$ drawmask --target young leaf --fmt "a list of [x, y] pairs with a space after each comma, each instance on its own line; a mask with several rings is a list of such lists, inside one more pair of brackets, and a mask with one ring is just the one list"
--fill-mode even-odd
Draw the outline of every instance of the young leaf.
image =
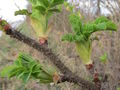
[[48, 10], [49, 13], [60, 12], [60, 10], [55, 8], [51, 9]]
[[107, 57], [107, 53], [103, 53], [105, 54], [100, 57], [101, 62], [106, 63]]
[[30, 4], [31, 2], [32, 7], [32, 11], [30, 14], [26, 9], [20, 10], [15, 12], [15, 15], [28, 15], [30, 19], [30, 24], [35, 32], [37, 37], [39, 38], [37, 39], [41, 39], [38, 41], [45, 40], [46, 40], [51, 29], [47, 26], [50, 26], [48, 25], [48, 21], [51, 15], [52, 15], [57, 12], [60, 12], [59, 6], [64, 3], [64, 0], [29, 0]]
[[[69, 18], [69, 21], [72, 27], [73, 31], [73, 33], [71, 33], [67, 34], [62, 37], [62, 41], [66, 41], [64, 40], [71, 42], [75, 42], [76, 46], [76, 50], [78, 53], [80, 57], [84, 64], [88, 64], [90, 62], [91, 58], [90, 59], [91, 55], [91, 49], [92, 41], [93, 41], [90, 37], [94, 32], [101, 31], [107, 31], [105, 30], [116, 31], [117, 29], [117, 27], [115, 23], [114, 23], [110, 20], [105, 17], [100, 17], [95, 20], [92, 22], [86, 23], [82, 22], [82, 21], [79, 15], [77, 14], [71, 14]], [[105, 60], [107, 56], [105, 54], [102, 58], [101, 56], [102, 61], [106, 61]]]
[[71, 14], [69, 17], [69, 21], [72, 27], [75, 34], [81, 34], [82, 26], [82, 21], [79, 16], [75, 14]]
[[73, 40], [73, 34], [69, 33], [70, 34], [67, 34], [62, 37], [62, 41], [67, 41], [72, 42]]
[[32, 73], [24, 73], [21, 77], [22, 81], [25, 83], [27, 83], [30, 78], [31, 74]]
[[36, 6], [35, 9], [39, 11], [42, 15], [45, 15], [46, 11], [46, 8], [42, 6]]
[[105, 22], [109, 22], [110, 20], [103, 16], [99, 17], [93, 22], [96, 24], [102, 23]]
[[8, 77], [9, 74], [11, 70], [12, 70], [17, 67], [14, 65], [10, 65], [12, 66], [6, 66], [2, 69], [0, 73], [0, 77]]
[[32, 13], [29, 13], [27, 9], [23, 9], [15, 12], [15, 16], [20, 15], [30, 15]]
[[51, 7], [55, 7], [56, 6], [64, 3], [64, 0], [53, 0], [52, 5], [51, 3]]
[[21, 79], [24, 83], [28, 82], [28, 80], [32, 78], [40, 80], [40, 82], [43, 82], [48, 83], [53, 82], [53, 75], [56, 71], [55, 69], [51, 68], [45, 66], [40, 64], [33, 59], [30, 55], [24, 53], [20, 53], [18, 57], [15, 62], [11, 66], [4, 68], [0, 74], [1, 76], [6, 77], [13, 78], [11, 77], [16, 77], [17, 79]]

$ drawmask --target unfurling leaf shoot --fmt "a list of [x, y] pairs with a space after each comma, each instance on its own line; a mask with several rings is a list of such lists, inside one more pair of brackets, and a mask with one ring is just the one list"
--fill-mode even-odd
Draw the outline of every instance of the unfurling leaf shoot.
[[69, 17], [69, 21], [72, 27], [73, 33], [69, 33], [63, 36], [62, 39], [64, 41], [74, 42], [76, 45], [76, 49], [78, 53], [84, 64], [90, 63], [91, 62], [90, 60], [91, 56], [91, 52], [92, 46], [91, 48], [92, 42], [93, 41], [90, 37], [94, 32], [101, 31], [105, 31], [109, 30], [112, 31], [116, 31], [117, 29], [117, 27], [115, 23], [105, 17], [101, 16], [103, 17], [98, 17], [97, 19], [92, 22], [86, 23], [83, 22], [78, 14], [71, 14]]
[[53, 68], [49, 68], [46, 66], [42, 65], [33, 59], [31, 56], [24, 53], [20, 53], [18, 57], [14, 62], [12, 65], [4, 67], [2, 71], [0, 72], [0, 76], [3, 77], [8, 77], [10, 78], [15, 77], [22, 80], [24, 83], [28, 82], [28, 80], [33, 78], [34, 79], [40, 80], [38, 81], [41, 83], [49, 83], [53, 82], [54, 75], [56, 72], [57, 71]]

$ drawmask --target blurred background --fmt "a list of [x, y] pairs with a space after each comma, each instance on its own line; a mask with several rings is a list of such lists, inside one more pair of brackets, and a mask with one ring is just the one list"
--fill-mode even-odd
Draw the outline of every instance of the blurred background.
[[[104, 84], [102, 88], [108, 88], [102, 90], [115, 90], [120, 87], [120, 0], [68, 0], [68, 2], [75, 6], [75, 11], [80, 11], [81, 16], [83, 17], [85, 22], [89, 22], [100, 16], [106, 16], [117, 24], [118, 28], [117, 32], [109, 32], [111, 31], [95, 33], [93, 34], [99, 37], [99, 41], [94, 41], [92, 47], [93, 47], [92, 52], [92, 60], [93, 60], [95, 64], [95, 68], [97, 69], [100, 74], [108, 75], [107, 79]], [[62, 42], [61, 40], [61, 36], [66, 33], [71, 32], [71, 27], [69, 24], [68, 19], [69, 13], [63, 5], [63, 9], [62, 12], [58, 14], [54, 14], [54, 15], [49, 22], [53, 24], [53, 29], [50, 34], [49, 39], [49, 47], [53, 49], [54, 52], [59, 54], [59, 56], [64, 64], [68, 67], [75, 73], [81, 77], [85, 78], [86, 79], [91, 80], [91, 78], [89, 78], [88, 74], [75, 51], [75, 45], [67, 42]], [[36, 59], [38, 59], [41, 63], [53, 66], [51, 62], [39, 52], [32, 48], [14, 39], [13, 39], [1, 32], [0, 33], [0, 70], [6, 65], [11, 64], [16, 58], [19, 52], [23, 51], [30, 54]], [[31, 27], [28, 23], [27, 17], [23, 16], [14, 16], [14, 12], [17, 10], [25, 8], [30, 8], [28, 4], [27, 0], [0, 0], [0, 17], [6, 20], [11, 24], [13, 28], [17, 28], [20, 32], [34, 39], [36, 39], [34, 31], [32, 31]], [[22, 81], [17, 80], [14, 78], [10, 80], [7, 78], [0, 78], [0, 90], [87, 90], [83, 88], [72, 83], [65, 82], [54, 86], [48, 85], [39, 84], [32, 80], [27, 84], [25, 85], [20, 82]], [[107, 59], [106, 63], [102, 63], [100, 60], [100, 56], [104, 54], [105, 52], [107, 55]]]

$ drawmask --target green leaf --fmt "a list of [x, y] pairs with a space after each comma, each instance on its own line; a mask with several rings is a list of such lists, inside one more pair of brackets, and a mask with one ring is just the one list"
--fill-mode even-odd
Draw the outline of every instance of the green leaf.
[[36, 6], [35, 9], [36, 9], [43, 15], [45, 15], [46, 11], [46, 8], [42, 6]]
[[64, 0], [53, 0], [52, 5], [51, 3], [51, 7], [55, 7], [56, 6], [64, 3]]
[[82, 26], [82, 21], [79, 16], [75, 14], [71, 14], [69, 17], [69, 21], [72, 27], [75, 34], [81, 34]]
[[73, 40], [73, 34], [69, 33], [70, 34], [67, 34], [62, 37], [62, 41], [67, 41], [72, 42]]
[[[103, 27], [102, 30], [107, 30], [116, 31], [117, 29], [117, 27], [115, 23], [105, 17], [102, 16], [102, 17], [97, 18], [94, 22], [97, 26], [98, 24], [98, 27], [101, 27], [103, 24], [104, 29]], [[99, 28], [96, 30], [97, 32]], [[106, 27], [106, 28], [105, 29], [105, 27]]]
[[4, 26], [8, 24], [6, 20], [2, 20], [1, 25]]
[[48, 10], [49, 13], [60, 12], [60, 10], [55, 8], [51, 9]]
[[116, 24], [110, 21], [108, 22], [107, 22], [106, 26], [107, 24], [107, 29], [110, 30], [116, 31], [117, 29], [117, 28]]
[[12, 70], [16, 68], [16, 66], [14, 65], [10, 65], [12, 66], [6, 66], [2, 69], [0, 73], [0, 77], [8, 77], [8, 76], [11, 71]]
[[40, 2], [44, 4], [44, 6], [48, 7], [50, 3], [49, 4], [49, 0], [40, 0]]
[[105, 54], [100, 57], [101, 62], [106, 63], [107, 59], [107, 53], [103, 53]]
[[41, 71], [41, 67], [43, 67], [39, 64], [38, 64], [34, 65], [34, 67], [32, 69], [32, 73], [34, 73], [32, 74], [37, 73]]
[[19, 79], [23, 76], [25, 72], [23, 70], [22, 72], [18, 72], [16, 75], [16, 78]]
[[91, 23], [87, 23], [83, 25], [83, 29], [82, 32], [85, 36], [88, 40], [89, 39], [91, 35], [95, 32], [100, 31], [105, 31], [109, 30], [112, 31], [116, 31], [117, 29], [117, 28], [116, 24], [104, 17], [105, 18], [102, 17], [101, 19], [101, 17], [95, 20], [95, 21]]
[[22, 66], [22, 65], [21, 61], [17, 58], [18, 59], [14, 61], [14, 64], [17, 66]]
[[5, 67], [0, 74], [0, 76], [12, 78], [12, 77], [16, 77], [17, 79], [21, 79], [24, 83], [28, 82], [28, 80], [32, 78], [37, 79], [41, 80], [40, 81], [40, 82], [47, 83], [53, 82], [53, 75], [56, 71], [55, 69], [47, 67], [48, 66], [44, 66], [37, 62], [29, 55], [24, 53], [20, 53], [18, 57], [13, 64], [13, 65]]
[[31, 74], [32, 73], [24, 73], [21, 77], [22, 81], [25, 83], [27, 83], [30, 78]]
[[96, 24], [103, 23], [104, 22], [108, 22], [110, 20], [103, 16], [100, 17], [99, 17], [93, 22]]
[[[95, 20], [92, 23], [92, 21], [88, 23], [84, 23], [81, 19], [78, 13], [73, 13], [75, 14], [71, 14], [69, 18], [69, 21], [72, 27], [73, 31], [73, 33], [69, 33], [65, 35], [63, 35], [62, 40], [62, 41], [66, 41], [73, 42], [76, 44], [76, 50], [78, 53], [84, 64], [86, 64], [90, 63], [91, 48], [92, 42], [93, 41], [90, 37], [94, 32], [101, 31], [108, 31], [106, 30], [115, 31], [117, 30], [117, 27], [115, 23], [105, 17], [99, 17]], [[102, 62], [106, 62], [104, 61], [108, 58], [107, 57], [106, 53], [103, 57], [102, 55], [101, 58], [100, 58]]]
[[33, 6], [39, 6], [37, 5], [47, 6], [45, 7], [49, 6], [49, 1], [47, 0], [29, 0]]
[[15, 12], [15, 16], [20, 15], [30, 15], [32, 13], [29, 13], [27, 9], [23, 9]]
[[105, 22], [101, 23], [99, 23], [96, 25], [96, 29], [99, 30], [106, 30], [107, 28], [107, 26]]
[[36, 65], [36, 62], [34, 61], [32, 62], [30, 62], [29, 65], [30, 68], [29, 68], [31, 72], [32, 72], [32, 71]]
[[[59, 10], [60, 5], [65, 1], [63, 0], [29, 0], [30, 4], [31, 2], [32, 8], [32, 13], [29, 15], [30, 19], [30, 23], [38, 38], [39, 37], [44, 37], [46, 38], [48, 36], [49, 28], [48, 22], [51, 16], [55, 13], [60, 12], [60, 8]], [[19, 13], [18, 11], [18, 14], [21, 14], [21, 12]], [[22, 13], [23, 15], [25, 14], [23, 13]]]
[[19, 74], [17, 73], [23, 73], [21, 72], [25, 69], [21, 70], [23, 68], [19, 67], [17, 67], [13, 69], [12, 68], [8, 75], [9, 78], [11, 78], [17, 75]]

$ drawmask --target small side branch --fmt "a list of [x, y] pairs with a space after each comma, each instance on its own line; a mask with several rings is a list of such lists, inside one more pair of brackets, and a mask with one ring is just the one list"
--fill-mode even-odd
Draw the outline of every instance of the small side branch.
[[15, 30], [7, 30], [6, 33], [8, 35], [10, 35], [10, 37], [14, 38], [26, 44], [27, 44], [27, 45], [32, 47], [40, 52], [41, 52], [46, 56], [47, 56], [52, 63], [56, 66], [57, 66], [60, 71], [65, 75], [61, 77], [61, 80], [62, 82], [66, 81], [75, 83], [88, 89], [89, 90], [99, 90], [99, 87], [95, 86], [94, 84], [90, 82], [85, 80], [82, 78], [78, 76], [73, 73], [72, 72], [71, 70], [64, 65], [64, 63], [62, 63], [59, 57], [54, 53], [53, 53], [52, 49], [48, 48], [48, 46], [46, 45], [41, 45], [37, 42], [34, 40], [30, 38]]

